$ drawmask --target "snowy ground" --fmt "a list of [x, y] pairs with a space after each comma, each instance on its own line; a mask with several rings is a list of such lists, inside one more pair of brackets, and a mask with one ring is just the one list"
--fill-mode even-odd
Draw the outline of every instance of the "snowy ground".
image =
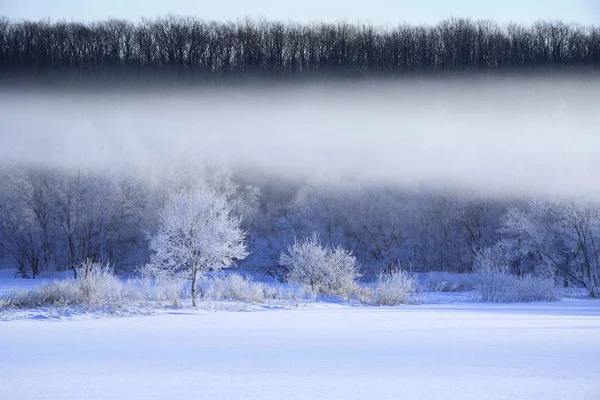
[[212, 312], [187, 310], [162, 311], [152, 316], [91, 318], [81, 316], [59, 320], [42, 317], [0, 322], [0, 399], [7, 399], [188, 399], [521, 399], [600, 399], [600, 301], [568, 299], [556, 303], [504, 305], [462, 303], [381, 308], [322, 304], [292, 310], [241, 312]]
[[66, 278], [70, 272], [64, 272], [56, 273], [54, 277], [45, 277], [33, 279], [16, 278], [17, 269], [11, 268], [0, 268], [0, 294], [16, 288], [21, 289], [30, 289], [44, 284], [45, 283], [50, 283], [57, 279]]

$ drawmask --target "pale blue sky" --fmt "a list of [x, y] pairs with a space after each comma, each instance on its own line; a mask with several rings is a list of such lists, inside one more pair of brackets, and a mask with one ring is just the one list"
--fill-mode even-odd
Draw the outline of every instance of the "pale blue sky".
[[600, 24], [600, 0], [391, 0], [301, 0], [295, 1], [281, 0], [160, 0], [0, 0], [0, 14], [14, 18], [36, 19], [47, 18], [57, 19], [94, 20], [115, 17], [137, 20], [142, 16], [150, 17], [170, 13], [195, 15], [204, 19], [233, 20], [246, 16], [263, 16], [269, 19], [299, 21], [299, 22], [346, 19], [350, 22], [363, 21], [379, 25], [395, 24], [399, 22], [422, 23], [434, 23], [449, 16], [495, 19], [500, 22], [512, 21], [530, 23], [539, 19], [556, 19], [584, 24]]

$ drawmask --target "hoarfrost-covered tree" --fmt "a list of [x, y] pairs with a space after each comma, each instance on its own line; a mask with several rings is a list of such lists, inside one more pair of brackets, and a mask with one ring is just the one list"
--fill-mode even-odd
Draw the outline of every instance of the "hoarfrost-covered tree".
[[348, 224], [348, 199], [352, 197], [356, 191], [354, 182], [347, 182], [337, 178], [323, 178], [309, 183], [300, 189], [291, 204], [291, 211], [296, 223], [296, 231], [305, 233], [318, 232], [325, 243], [333, 245], [346, 245], [346, 234], [345, 229]]
[[503, 218], [501, 231], [505, 237], [503, 245], [512, 250], [514, 258], [525, 257], [533, 253], [538, 255], [540, 260], [544, 262], [547, 266], [556, 270], [569, 279], [585, 288], [591, 297], [600, 297], [600, 204], [593, 201], [554, 199], [531, 201], [526, 210], [510, 209]]
[[164, 276], [187, 276], [191, 281], [191, 291], [193, 306], [196, 306], [196, 283], [199, 277], [211, 269], [215, 270], [230, 267], [234, 261], [244, 259], [248, 254], [244, 241], [246, 232], [240, 227], [242, 219], [231, 215], [231, 208], [225, 197], [207, 188], [202, 188], [192, 192], [184, 192], [176, 194], [167, 201], [159, 216], [159, 231], [150, 239], [151, 261], [149, 267]]
[[16, 261], [22, 273], [31, 272], [33, 278], [52, 269], [55, 265], [54, 258], [56, 246], [56, 234], [53, 224], [55, 216], [52, 200], [55, 177], [53, 173], [31, 169], [22, 171], [6, 170], [1, 178], [3, 194], [0, 207], [1, 217], [3, 221], [0, 225], [0, 243]]

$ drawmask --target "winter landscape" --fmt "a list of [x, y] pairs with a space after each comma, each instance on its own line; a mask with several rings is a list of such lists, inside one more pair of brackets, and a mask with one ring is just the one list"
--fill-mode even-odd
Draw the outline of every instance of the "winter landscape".
[[144, 2], [0, 1], [0, 399], [600, 399], [600, 137], [600, 10], [594, 2], [506, 1], [502, 6], [466, 1], [355, 1], [329, 8], [308, 0], [301, 6], [267, 0], [216, 4], [183, 0]]

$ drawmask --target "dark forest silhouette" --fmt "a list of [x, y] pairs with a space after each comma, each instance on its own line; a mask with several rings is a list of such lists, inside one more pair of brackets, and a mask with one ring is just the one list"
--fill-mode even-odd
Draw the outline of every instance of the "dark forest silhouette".
[[347, 22], [302, 24], [248, 19], [237, 22], [208, 22], [194, 17], [168, 16], [154, 19], [144, 19], [137, 23], [114, 19], [90, 23], [59, 21], [12, 21], [6, 18], [0, 19], [0, 70], [5, 78], [31, 78], [64, 77], [75, 80], [87, 77], [132, 78], [146, 76], [217, 79], [230, 76], [294, 77], [339, 75], [344, 76], [402, 76], [410, 74], [436, 74], [450, 72], [490, 72], [563, 68], [597, 67], [600, 63], [600, 27], [540, 21], [529, 26], [516, 24], [499, 25], [492, 21], [451, 18], [432, 26], [401, 25], [394, 27], [377, 27], [366, 24], [352, 24]]

